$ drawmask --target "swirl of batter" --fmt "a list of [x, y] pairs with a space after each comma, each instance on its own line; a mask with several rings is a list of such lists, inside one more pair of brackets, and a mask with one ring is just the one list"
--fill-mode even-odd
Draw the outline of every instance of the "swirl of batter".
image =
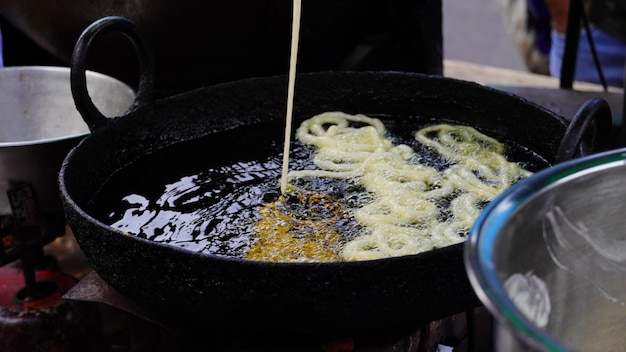
[[442, 172], [428, 165], [420, 164], [414, 150], [406, 145], [394, 145], [387, 137], [387, 131], [381, 121], [364, 115], [351, 115], [341, 112], [328, 112], [313, 117], [303, 122], [297, 131], [297, 137], [304, 143], [315, 147], [316, 151], [313, 161], [318, 169], [290, 171], [290, 179], [305, 177], [329, 177], [349, 180], [364, 187], [371, 194], [369, 203], [353, 210], [354, 219], [364, 227], [364, 232], [346, 243], [341, 252], [342, 260], [367, 260], [414, 254], [462, 242], [483, 206], [512, 184], [530, 175], [528, 171], [504, 158], [505, 146], [493, 138], [487, 136], [468, 126], [442, 124], [425, 127], [415, 133], [416, 140], [429, 148], [448, 161], [450, 166]]

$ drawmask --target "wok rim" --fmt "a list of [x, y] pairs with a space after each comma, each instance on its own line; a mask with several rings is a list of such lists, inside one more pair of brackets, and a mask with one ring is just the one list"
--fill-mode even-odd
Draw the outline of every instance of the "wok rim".
[[[127, 116], [125, 115], [109, 121], [108, 125], [94, 131], [88, 135], [74, 148], [67, 154], [59, 173], [59, 188], [63, 199], [84, 219], [104, 229], [108, 232], [130, 237], [135, 241], [190, 255], [217, 260], [241, 263], [251, 263], [251, 265], [265, 265], [270, 264], [277, 267], [339, 267], [355, 265], [366, 262], [374, 263], [400, 261], [409, 259], [427, 257], [442, 252], [453, 251], [463, 247], [469, 239], [469, 235], [464, 241], [444, 247], [414, 254], [375, 259], [351, 261], [323, 262], [269, 262], [208, 253], [197, 252], [176, 246], [150, 240], [127, 234], [108, 225], [88, 214], [82, 207], [78, 205], [68, 191], [65, 182], [66, 165], [72, 162], [73, 155], [80, 149], [83, 144], [96, 137], [100, 129], [104, 130], [115, 124], [118, 120], [122, 120]], [[344, 76], [374, 79], [390, 79], [395, 77], [412, 78], [423, 80], [447, 82], [458, 85], [460, 87], [478, 89], [495, 96], [506, 97], [528, 106], [556, 120], [565, 129], [568, 125], [567, 120], [562, 116], [544, 107], [515, 94], [474, 82], [447, 77], [413, 72], [389, 71], [326, 71], [299, 73], [296, 78], [296, 96], [298, 89], [298, 77], [332, 77], [336, 79]], [[197, 88], [187, 92], [180, 93], [170, 97], [153, 101], [141, 106], [135, 107], [129, 114], [139, 113], [146, 107], [155, 107], [167, 100], [185, 99], [188, 95], [209, 88], [217, 91], [222, 87], [230, 87], [248, 83], [260, 82], [268, 80], [282, 80], [287, 81], [287, 74], [263, 77], [254, 77]], [[216, 132], [221, 133], [226, 132], [228, 128]], [[241, 125], [232, 125], [233, 130]], [[169, 101], [165, 103], [171, 104], [173, 102]]]
[[[80, 142], [65, 158], [59, 174], [60, 190], [66, 216], [72, 229], [85, 232], [75, 236], [98, 274], [110, 285], [130, 297], [161, 307], [176, 302], [174, 314], [183, 313], [198, 319], [201, 312], [223, 320], [224, 324], [240, 327], [240, 321], [254, 319], [265, 331], [278, 323], [285, 331], [304, 326], [308, 331], [342, 333], [367, 330], [421, 324], [478, 307], [482, 304], [469, 284], [463, 261], [464, 242], [416, 254], [370, 260], [308, 263], [255, 261], [234, 257], [195, 252], [175, 246], [123, 234], [97, 220], [81, 208], [112, 173], [137, 157], [172, 144], [263, 122], [278, 123], [284, 121], [284, 101], [286, 97], [287, 75], [256, 77], [204, 87], [140, 105], [125, 115], [109, 121]], [[296, 81], [296, 91], [308, 93], [298, 102], [298, 92], [294, 107], [301, 118], [337, 107], [348, 113], [406, 116], [429, 119], [445, 119], [475, 126], [481, 131], [499, 136], [510, 136], [512, 142], [528, 147], [549, 165], [553, 165], [559, 142], [569, 125], [564, 117], [514, 94], [468, 81], [416, 73], [380, 71], [324, 71], [299, 74], [309, 79]], [[164, 264], [156, 267], [164, 270], [168, 283], [179, 283], [162, 290], [163, 276], [150, 275], [155, 267], [144, 259], [164, 260]], [[266, 317], [263, 309], [277, 305], [284, 307]], [[290, 312], [296, 310], [310, 311], [310, 315], [296, 318]], [[255, 91], [262, 92], [244, 104], [239, 101]], [[182, 121], [186, 125], [197, 122], [201, 128], [178, 128]], [[156, 121], [151, 129], [136, 131], [150, 121]], [[466, 116], [453, 114], [464, 109], [474, 109]], [[288, 293], [276, 286], [273, 281], [288, 286]], [[190, 270], [188, 274], [179, 275], [182, 270]], [[112, 151], [124, 154], [114, 157]], [[243, 305], [250, 311], [240, 311]], [[170, 127], [174, 133], [165, 132]], [[537, 136], [528, 138], [535, 131]]]

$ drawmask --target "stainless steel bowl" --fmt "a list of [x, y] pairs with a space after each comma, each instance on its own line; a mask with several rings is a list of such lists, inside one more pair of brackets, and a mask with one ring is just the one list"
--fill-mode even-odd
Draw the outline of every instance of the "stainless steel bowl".
[[494, 343], [497, 351], [570, 351], [623, 351], [626, 345], [626, 336], [623, 332], [626, 318], [626, 148], [569, 161], [541, 171], [512, 187], [491, 203], [475, 222], [465, 248], [465, 264], [472, 285], [479, 297], [495, 318], [496, 326]]
[[[45, 214], [54, 212], [63, 214], [57, 183], [58, 174], [62, 161], [71, 148], [89, 133], [89, 129], [76, 109], [70, 87], [70, 69], [66, 67], [25, 66], [0, 68], [0, 215], [11, 214], [11, 208], [6, 194], [8, 190], [23, 184], [30, 184], [34, 190], [38, 204], [39, 211]], [[87, 72], [87, 81], [89, 94], [95, 104], [106, 117], [119, 116], [126, 112], [133, 102], [135, 94], [131, 88], [117, 79], [94, 72]]]

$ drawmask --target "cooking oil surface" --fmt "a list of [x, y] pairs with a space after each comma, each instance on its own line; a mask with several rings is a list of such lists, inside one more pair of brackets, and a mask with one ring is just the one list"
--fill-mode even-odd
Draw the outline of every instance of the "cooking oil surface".
[[[370, 200], [363, 188], [348, 181], [335, 179], [307, 178], [295, 181], [296, 187], [307, 192], [288, 193], [281, 197], [279, 186], [282, 166], [282, 129], [277, 125], [268, 124], [242, 128], [180, 143], [142, 157], [113, 175], [93, 198], [88, 211], [98, 219], [128, 234], [198, 252], [263, 260], [288, 261], [335, 261], [342, 245], [360, 234], [364, 230], [354, 219], [352, 210], [367, 204]], [[393, 142], [407, 144], [415, 150], [420, 162], [441, 170], [448, 168], [449, 161], [416, 142], [412, 135], [415, 130], [397, 129], [386, 120]], [[312, 158], [314, 151], [297, 140], [291, 142], [290, 170], [314, 169]], [[512, 159], [527, 164], [530, 170], [544, 168], [546, 163], [530, 151], [512, 146], [510, 152]], [[286, 241], [274, 237], [274, 246], [268, 246], [263, 233], [275, 232]], [[292, 259], [273, 254], [277, 250]]]

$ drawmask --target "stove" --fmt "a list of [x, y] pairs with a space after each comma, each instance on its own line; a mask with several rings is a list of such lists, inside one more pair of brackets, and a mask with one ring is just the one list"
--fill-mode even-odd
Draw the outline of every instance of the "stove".
[[[491, 351], [491, 317], [487, 311], [481, 307], [428, 323], [418, 328], [408, 328], [402, 331], [386, 331], [349, 335], [286, 335], [279, 332], [259, 334], [248, 328], [219, 330], [207, 326], [202, 334], [189, 335], [178, 327], [186, 325], [176, 320], [164, 317], [158, 309], [152, 309], [123, 295], [108, 285], [96, 272], [91, 271], [77, 284], [63, 296], [66, 300], [95, 303], [107, 309], [112, 320], [104, 319], [104, 324], [118, 326], [116, 333], [105, 336], [110, 351], [126, 350], [175, 351], [191, 351], [209, 348], [213, 351], [226, 352], [259, 352], [282, 351], [305, 352], [313, 351], [330, 352], [440, 352]], [[119, 328], [120, 321], [124, 321], [124, 327]]]
[[0, 339], [4, 351], [71, 351], [82, 350], [91, 351], [100, 344], [99, 339], [100, 320], [92, 305], [81, 304], [63, 299], [62, 296], [77, 283], [77, 279], [59, 270], [59, 263], [56, 257], [45, 253], [44, 247], [63, 235], [63, 231], [54, 231], [49, 222], [39, 212], [33, 189], [29, 184], [24, 184], [7, 191], [13, 214], [0, 216]]

